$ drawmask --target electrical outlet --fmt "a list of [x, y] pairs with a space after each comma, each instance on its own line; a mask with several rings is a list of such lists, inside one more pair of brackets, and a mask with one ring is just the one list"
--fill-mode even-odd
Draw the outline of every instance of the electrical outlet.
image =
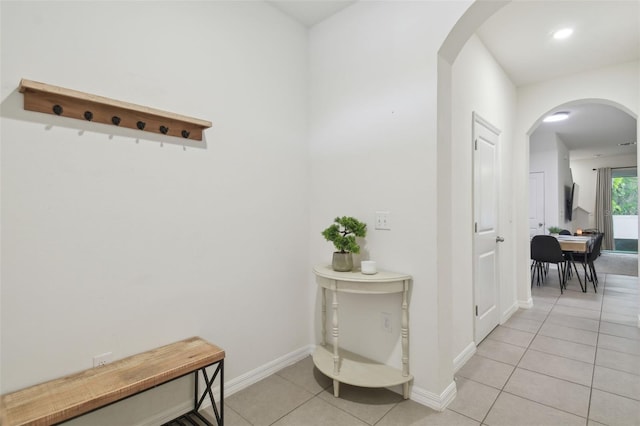
[[392, 332], [392, 324], [391, 313], [381, 312], [381, 329], [387, 332], [390, 333]]
[[105, 365], [111, 362], [112, 360], [112, 352], [108, 352], [103, 354], [94, 356], [93, 359], [93, 366], [96, 367], [100, 367]]
[[391, 229], [390, 225], [390, 212], [386, 211], [378, 211], [376, 212], [375, 213], [375, 229], [380, 230], [389, 230]]

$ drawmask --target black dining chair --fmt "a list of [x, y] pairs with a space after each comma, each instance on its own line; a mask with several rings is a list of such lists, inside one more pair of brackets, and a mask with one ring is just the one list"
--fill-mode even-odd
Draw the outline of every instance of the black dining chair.
[[586, 286], [587, 280], [591, 281], [595, 292], [597, 292], [598, 280], [594, 262], [601, 254], [601, 247], [604, 234], [602, 233], [596, 233], [590, 248], [586, 255], [587, 256], [575, 256], [574, 260], [583, 264], [585, 271], [585, 292], [586, 290]]
[[556, 265], [560, 282], [561, 294], [566, 285], [566, 271], [567, 263], [559, 242], [555, 237], [547, 235], [535, 235], [531, 241], [531, 258], [533, 262], [532, 267], [532, 272], [531, 285], [533, 288], [533, 280], [537, 273], [537, 284], [543, 283], [543, 271], [546, 264], [552, 263]]
[[594, 228], [587, 228], [589, 229], [585, 229], [582, 231], [582, 235], [592, 235], [600, 233], [600, 232], [598, 229]]

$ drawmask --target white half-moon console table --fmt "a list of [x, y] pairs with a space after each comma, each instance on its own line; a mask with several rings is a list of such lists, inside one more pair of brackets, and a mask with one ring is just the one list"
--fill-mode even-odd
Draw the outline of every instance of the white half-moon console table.
[[[408, 293], [411, 276], [392, 272], [380, 271], [372, 275], [365, 275], [358, 271], [346, 272], [339, 272], [333, 271], [330, 265], [319, 265], [314, 267], [317, 283], [322, 289], [322, 344], [316, 347], [313, 357], [314, 363], [321, 372], [333, 380], [334, 397], [339, 397], [339, 383], [344, 383], [356, 386], [376, 388], [403, 385], [403, 396], [406, 400], [409, 396], [409, 382], [414, 378], [409, 372], [409, 333], [408, 310]], [[402, 293], [402, 321], [401, 325], [402, 369], [397, 369], [345, 350], [339, 347], [338, 292], [361, 294], [379, 294]], [[332, 345], [327, 343], [326, 333], [327, 303], [327, 289], [332, 291]]]

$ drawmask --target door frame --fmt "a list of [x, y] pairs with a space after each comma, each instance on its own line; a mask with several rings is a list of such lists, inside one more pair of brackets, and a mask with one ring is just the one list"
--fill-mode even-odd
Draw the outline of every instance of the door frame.
[[[500, 141], [501, 130], [482, 117], [477, 112], [472, 111], [472, 130], [471, 147], [472, 153], [471, 157], [472, 161], [472, 222], [471, 226], [473, 243], [472, 244], [472, 301], [473, 331], [473, 340], [476, 346], [485, 338], [478, 340], [477, 335], [477, 326], [478, 316], [476, 313], [476, 292], [478, 280], [477, 272], [477, 246], [476, 242], [477, 234], [475, 227], [477, 221], [476, 212], [476, 171], [475, 142], [478, 135], [475, 128], [476, 122], [485, 127], [497, 135], [498, 139], [496, 150], [496, 163], [498, 167], [497, 173], [496, 204], [496, 236], [500, 236], [500, 191], [501, 169], [500, 156], [501, 152]], [[500, 252], [497, 248], [498, 243], [496, 241], [496, 253], [495, 257], [496, 261], [495, 270], [496, 275], [495, 290], [495, 308], [497, 311], [497, 320], [493, 328], [497, 327], [500, 323], [502, 319], [501, 297], [501, 286], [500, 277], [501, 273]]]
[[[538, 174], [542, 176], [542, 212], [543, 216], [542, 221], [542, 232], [544, 235], [546, 228], [546, 177], [544, 171], [529, 171], [529, 176], [531, 180], [531, 174]], [[531, 192], [534, 188], [529, 187], [529, 195]]]

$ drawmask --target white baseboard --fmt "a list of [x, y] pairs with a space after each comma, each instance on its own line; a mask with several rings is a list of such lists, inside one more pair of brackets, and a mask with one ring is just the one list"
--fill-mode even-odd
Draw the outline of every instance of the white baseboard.
[[471, 342], [461, 353], [454, 358], [453, 363], [453, 369], [455, 374], [476, 352], [476, 346], [474, 342]]
[[504, 324], [519, 308], [519, 302], [516, 301], [503, 313], [502, 318], [500, 322], [500, 324]]
[[519, 308], [528, 309], [532, 308], [533, 306], [533, 301], [531, 297], [529, 297], [529, 299], [525, 301], [519, 300], [518, 303]]
[[273, 374], [303, 359], [313, 353], [316, 345], [309, 345], [284, 355], [272, 361], [233, 379], [225, 383], [225, 397], [240, 391]]
[[413, 386], [410, 397], [410, 399], [416, 402], [438, 411], [443, 411], [452, 402], [456, 395], [457, 390], [455, 382], [453, 382], [439, 395], [435, 394], [424, 389]]
[[[299, 361], [312, 354], [315, 349], [315, 345], [308, 345], [276, 359], [229, 381], [225, 382], [224, 395], [225, 398], [244, 389], [273, 374]], [[219, 401], [219, 385], [212, 389], [214, 398], [218, 404]], [[207, 399], [204, 400], [201, 408], [207, 408], [211, 406], [211, 402]]]

